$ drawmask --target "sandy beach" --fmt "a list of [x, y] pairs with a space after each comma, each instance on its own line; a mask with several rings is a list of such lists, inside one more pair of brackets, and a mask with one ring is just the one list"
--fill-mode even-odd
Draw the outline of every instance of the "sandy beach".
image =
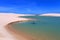
[[[32, 38], [30, 36], [25, 35], [24, 33], [21, 32], [20, 33], [13, 29], [13, 30], [11, 25], [15, 22], [25, 22], [25, 21], [31, 20], [31, 19], [26, 19], [26, 18], [18, 18], [18, 16], [23, 16], [19, 14], [6, 14], [6, 13], [5, 14], [4, 13], [0, 13], [0, 33], [1, 35], [0, 35], [0, 40], [32, 40]], [[24, 15], [23, 15], [24, 16]]]

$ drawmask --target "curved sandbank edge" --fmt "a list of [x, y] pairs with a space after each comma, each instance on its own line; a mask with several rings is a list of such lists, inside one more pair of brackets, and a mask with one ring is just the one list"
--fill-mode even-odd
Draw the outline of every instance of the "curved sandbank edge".
[[[21, 40], [21, 37], [23, 39], [24, 37], [24, 40], [34, 40], [34, 38], [33, 38], [29, 35], [26, 34], [22, 32], [18, 32], [18, 31], [12, 28], [12, 24], [20, 21], [14, 21], [16, 22], [12, 22], [6, 25], [5, 27], [8, 31], [9, 32], [13, 35], [19, 40]], [[22, 21], [19, 22], [25, 22], [26, 20]], [[27, 21], [28, 21], [28, 20], [27, 19]]]

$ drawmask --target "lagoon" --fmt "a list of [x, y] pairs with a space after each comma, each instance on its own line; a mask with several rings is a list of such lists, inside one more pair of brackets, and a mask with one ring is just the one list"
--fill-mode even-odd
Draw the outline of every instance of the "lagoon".
[[20, 22], [12, 24], [13, 27], [11, 28], [13, 28], [19, 32], [21, 31], [27, 34], [28, 35], [32, 36], [33, 37], [37, 39], [35, 40], [60, 40], [60, 17], [54, 17], [48, 16], [50, 17], [46, 16], [21, 16], [24, 18], [28, 18], [37, 19], [35, 20], [29, 21], [20, 23]]

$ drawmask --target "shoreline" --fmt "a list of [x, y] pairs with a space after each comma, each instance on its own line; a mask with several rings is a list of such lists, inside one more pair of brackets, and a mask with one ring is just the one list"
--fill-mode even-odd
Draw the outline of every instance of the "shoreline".
[[[28, 35], [22, 32], [19, 32], [16, 30], [12, 28], [12, 24], [20, 21], [12, 22], [6, 25], [5, 27], [8, 31], [9, 32], [17, 38], [17, 40], [25, 39], [24, 40], [36, 40], [29, 35]], [[21, 22], [24, 22], [24, 21], [21, 21]], [[25, 20], [26, 21], [26, 20]], [[28, 20], [27, 21], [28, 21]]]
[[14, 14], [8, 14], [4, 13], [6, 14], [1, 13], [0, 16], [1, 20], [0, 21], [0, 31], [1, 35], [0, 40], [30, 40], [34, 39], [30, 36], [22, 32], [20, 32], [20, 33], [13, 29], [11, 25], [12, 23], [17, 22], [24, 22], [32, 20], [33, 20], [35, 19], [27, 18], [22, 18], [20, 17], [19, 19], [19, 16], [26, 16], [26, 15]]

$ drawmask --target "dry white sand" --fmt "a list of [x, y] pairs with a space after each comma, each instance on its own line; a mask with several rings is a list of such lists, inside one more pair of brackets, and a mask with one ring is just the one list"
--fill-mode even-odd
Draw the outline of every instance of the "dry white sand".
[[[18, 18], [18, 16], [26, 16], [22, 14], [16, 14], [10, 13], [12, 14], [8, 13], [10, 14], [4, 13], [0, 13], [0, 40], [17, 40], [17, 38], [15, 38], [15, 36], [13, 34], [9, 33], [5, 27], [7, 24], [12, 22], [19, 21], [24, 20], [22, 21], [28, 20], [30, 19], [22, 18]], [[19, 40], [28, 40], [26, 39], [22, 37], [21, 36]]]
[[41, 16], [51, 16], [60, 17], [60, 13], [46, 13], [44, 14], [39, 15]]

